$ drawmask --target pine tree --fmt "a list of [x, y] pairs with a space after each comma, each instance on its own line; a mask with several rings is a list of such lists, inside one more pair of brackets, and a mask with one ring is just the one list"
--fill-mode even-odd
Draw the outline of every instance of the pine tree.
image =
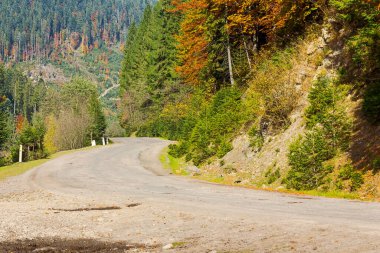
[[8, 124], [9, 117], [6, 112], [4, 108], [5, 97], [0, 97], [0, 150], [2, 149], [4, 145], [8, 140], [10, 134]]
[[165, 91], [169, 90], [178, 76], [174, 69], [177, 63], [177, 58], [176, 41], [173, 35], [175, 29], [179, 24], [179, 19], [178, 15], [168, 11], [172, 6], [170, 0], [165, 0], [163, 3], [159, 2], [153, 7], [148, 6], [145, 11], [141, 23], [137, 26], [134, 24], [131, 25], [125, 47], [124, 59], [122, 64], [120, 76], [121, 92], [122, 101], [123, 105], [121, 118], [124, 125], [128, 124], [132, 129], [144, 124], [153, 117], [157, 117], [159, 110], [161, 110], [165, 100]]

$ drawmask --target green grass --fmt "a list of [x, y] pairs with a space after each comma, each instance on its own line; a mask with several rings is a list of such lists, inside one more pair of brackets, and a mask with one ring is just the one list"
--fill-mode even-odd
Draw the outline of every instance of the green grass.
[[160, 156], [160, 160], [165, 169], [166, 169], [170, 170], [173, 174], [178, 175], [186, 176], [190, 174], [185, 170], [186, 164], [185, 160], [182, 158], [176, 158], [168, 154], [168, 148], [167, 148], [165, 149], [164, 149]]
[[173, 245], [174, 250], [175, 248], [179, 248], [183, 247], [188, 243], [184, 242], [174, 242]]
[[207, 174], [209, 175], [203, 175], [196, 177], [197, 179], [205, 181], [212, 183], [228, 185], [230, 185], [232, 184], [226, 183], [225, 178], [220, 176], [215, 175], [211, 175]]
[[45, 159], [41, 159], [22, 163], [16, 163], [8, 166], [0, 167], [0, 181], [7, 179], [7, 178], [17, 176], [22, 174], [28, 171], [29, 170], [39, 166], [51, 160], [67, 154], [82, 150], [87, 150], [95, 148], [93, 147], [87, 147], [82, 149], [74, 150], [64, 151], [56, 153]]
[[302, 192], [301, 193], [308, 195], [323, 197], [332, 198], [353, 199], [361, 199], [359, 194], [357, 193], [352, 193], [340, 191], [329, 191], [325, 192], [314, 190], [310, 191], [308, 191]]

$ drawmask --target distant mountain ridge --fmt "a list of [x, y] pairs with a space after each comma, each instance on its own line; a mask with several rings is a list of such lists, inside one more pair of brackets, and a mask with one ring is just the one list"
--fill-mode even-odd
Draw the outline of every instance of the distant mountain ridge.
[[0, 4], [0, 12], [4, 14], [9, 13], [0, 19], [0, 59], [5, 62], [17, 62], [43, 58], [53, 58], [58, 59], [73, 50], [81, 49], [85, 54], [94, 49], [106, 46], [110, 46], [124, 41], [129, 27], [131, 23], [138, 22], [146, 6], [152, 2], [151, 0], [86, 0], [82, 1], [72, 0], [22, 0], [18, 1], [6, 0], [2, 0]]
[[98, 92], [103, 95], [100, 98], [106, 110], [106, 117], [116, 121], [117, 113], [116, 103], [119, 93], [119, 71], [123, 55], [124, 45], [129, 27], [134, 23], [139, 23], [146, 7], [153, 4], [157, 0], [22, 0], [18, 1], [2, 0], [0, 4], [0, 10], [3, 14], [0, 20], [0, 61], [10, 65], [19, 65], [24, 73], [36, 84], [41, 80], [48, 84], [61, 85], [66, 84], [73, 76], [81, 76], [96, 84]]

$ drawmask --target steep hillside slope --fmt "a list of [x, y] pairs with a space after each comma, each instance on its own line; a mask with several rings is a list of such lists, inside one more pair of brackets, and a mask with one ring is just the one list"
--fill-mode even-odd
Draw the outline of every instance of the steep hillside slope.
[[108, 48], [107, 47], [92, 50], [88, 54], [84, 54], [79, 50], [75, 50], [72, 55], [68, 55], [64, 58], [57, 60], [48, 59], [40, 61], [30, 61], [19, 63], [17, 64], [29, 78], [35, 82], [42, 80], [48, 84], [57, 85], [60, 87], [76, 76], [80, 76], [85, 78], [96, 84], [100, 96], [99, 98], [104, 105], [109, 120], [113, 122], [117, 120], [117, 104], [119, 92], [119, 73], [120, 63], [122, 60], [122, 51], [116, 46]]
[[[321, 76], [329, 76], [337, 79], [339, 75], [334, 64], [338, 64], [342, 51], [332, 49], [339, 39], [336, 31], [319, 27], [315, 29], [320, 37], [312, 35], [298, 43], [294, 49], [294, 54], [288, 59], [293, 64], [288, 73], [279, 68], [272, 69], [271, 75], [286, 75], [299, 92], [298, 99], [293, 101], [295, 105], [293, 110], [289, 117], [291, 123], [279, 132], [267, 132], [264, 125], [259, 127], [263, 134], [259, 138], [255, 135], [245, 126], [232, 141], [233, 149], [223, 157], [203, 166], [202, 177], [221, 182], [232, 184], [254, 185], [259, 187], [283, 189], [286, 184], [286, 178], [291, 167], [288, 158], [291, 151], [291, 145], [300, 136], [304, 135], [307, 127], [307, 120], [305, 116], [310, 105], [309, 97], [312, 87]], [[352, 124], [350, 148], [336, 155], [333, 159], [325, 162], [334, 167], [333, 172], [329, 177], [328, 185], [321, 186], [336, 190], [343, 189], [349, 191], [354, 182], [350, 181], [350, 176], [344, 178], [339, 175], [347, 164], [352, 164], [363, 176], [364, 183], [359, 192], [362, 197], [380, 198], [380, 177], [377, 171], [380, 154], [380, 126], [371, 122], [362, 113], [363, 99], [358, 90], [351, 89], [341, 103], [345, 106], [344, 113], [348, 115]], [[246, 95], [250, 94], [248, 89]]]
[[241, 4], [230, 1], [162, 1], [144, 19], [127, 41], [129, 47], [126, 51], [121, 73], [122, 81], [121, 104], [123, 126], [131, 133], [136, 131], [138, 136], [159, 136], [179, 141], [170, 147], [169, 155], [192, 163], [200, 168], [195, 174], [203, 178], [219, 182], [260, 187], [285, 188], [301, 191], [317, 191], [324, 194], [337, 194], [368, 197], [379, 197], [379, 151], [380, 93], [379, 86], [380, 54], [379, 49], [380, 14], [377, 1], [273, 1], [269, 4], [265, 1], [248, 0]]

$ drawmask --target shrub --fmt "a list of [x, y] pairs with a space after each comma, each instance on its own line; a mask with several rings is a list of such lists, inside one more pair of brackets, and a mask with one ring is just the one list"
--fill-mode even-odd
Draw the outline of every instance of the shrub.
[[224, 139], [219, 146], [219, 148], [217, 152], [217, 154], [218, 158], [222, 158], [223, 157], [229, 152], [233, 149], [233, 147], [231, 143]]
[[18, 162], [19, 160], [19, 145], [15, 144], [11, 146], [10, 150], [11, 154], [11, 158], [12, 162]]
[[379, 122], [380, 120], [380, 83], [375, 83], [375, 84], [368, 87], [365, 93], [364, 97], [363, 110], [365, 114], [369, 119], [370, 121], [375, 122]]
[[264, 144], [264, 137], [260, 130], [259, 131], [255, 125], [249, 132], [250, 142], [250, 146], [255, 152], [259, 152], [262, 148]]
[[353, 63], [349, 63], [349, 67], [354, 70], [355, 78], [361, 77], [368, 78], [368, 76], [374, 73], [376, 76], [376, 70], [378, 70], [380, 66], [380, 52], [379, 48], [380, 32], [380, 25], [378, 21], [379, 20], [380, 10], [378, 7], [378, 1], [374, 0], [366, 0], [368, 1], [360, 0], [332, 0], [331, 5], [336, 9], [337, 17], [343, 21], [346, 26], [353, 31], [350, 37], [348, 38], [347, 49], [349, 54], [352, 59]]
[[364, 182], [364, 180], [362, 174], [358, 172], [356, 172], [352, 174], [351, 179], [351, 191], [355, 191], [359, 190]]
[[327, 77], [322, 77], [315, 83], [313, 88], [310, 92], [308, 97], [310, 104], [305, 113], [307, 126], [311, 128], [320, 123], [325, 121], [326, 113], [332, 106], [336, 99], [336, 91], [331, 83], [330, 79], [326, 78]]
[[266, 171], [265, 176], [267, 179], [267, 183], [270, 184], [274, 183], [276, 181], [281, 177], [280, 169], [278, 168], [273, 172], [272, 173], [272, 168], [269, 168], [267, 172]]
[[295, 56], [295, 51], [292, 47], [285, 50], [281, 50], [271, 56], [263, 54], [263, 57], [268, 59], [258, 64], [253, 71], [251, 85], [247, 92], [247, 100], [255, 100], [249, 103], [254, 104], [256, 108], [259, 100], [264, 111], [263, 116], [268, 122], [270, 128], [274, 133], [290, 124], [289, 116], [295, 107], [299, 95], [294, 84], [289, 80], [292, 73], [292, 60]]
[[236, 88], [224, 88], [215, 94], [215, 95], [196, 121], [194, 127], [192, 128], [188, 138], [184, 138], [180, 144], [172, 146], [170, 151], [173, 156], [182, 156], [187, 154], [187, 159], [192, 159], [195, 165], [199, 165], [210, 157], [217, 155], [220, 159], [232, 149], [230, 141], [235, 132], [240, 128], [243, 122], [247, 119], [247, 115], [246, 111], [241, 100], [241, 92]]
[[169, 154], [174, 157], [177, 158], [181, 157], [185, 155], [188, 148], [187, 144], [189, 144], [186, 142], [181, 142], [178, 144], [173, 144], [169, 145]]
[[325, 77], [321, 77], [315, 84], [308, 97], [310, 104], [305, 113], [307, 126], [310, 129], [318, 125], [322, 126], [327, 139], [334, 148], [337, 149], [346, 150], [349, 145], [350, 134], [352, 129], [352, 122], [347, 116], [344, 106], [344, 100], [346, 93], [346, 86], [337, 86], [329, 79]]
[[224, 173], [229, 174], [235, 173], [238, 171], [231, 165], [226, 166], [223, 170], [224, 170]]
[[334, 157], [338, 152], [347, 150], [351, 136], [352, 122], [347, 116], [344, 110], [344, 101], [345, 89], [335, 85], [332, 81], [326, 78], [320, 78], [315, 84], [309, 95], [310, 106], [306, 110], [307, 131], [304, 137], [297, 140], [291, 144], [288, 157], [291, 168], [286, 179], [287, 187], [302, 190], [310, 190], [315, 189], [325, 183], [327, 175], [331, 172], [333, 168], [324, 166], [323, 163]]
[[291, 144], [288, 156], [289, 162], [291, 169], [286, 177], [285, 182], [288, 188], [293, 188], [297, 190], [310, 190], [315, 189], [325, 183], [326, 177], [332, 170], [328, 167], [323, 166], [323, 162], [330, 159], [335, 155], [334, 150], [329, 146], [321, 129], [316, 128], [312, 131], [308, 132], [304, 138], [300, 138]]
[[6, 112], [5, 106], [3, 105], [3, 101], [5, 101], [5, 97], [0, 96], [0, 150], [1, 150], [6, 142], [7, 142], [10, 135], [10, 131], [8, 126], [9, 116]]
[[[354, 167], [351, 165], [345, 165], [340, 171], [338, 177], [339, 180], [349, 181], [350, 183], [349, 185], [351, 193], [352, 192], [357, 191], [361, 187], [364, 182], [363, 176], [362, 173], [355, 171]], [[338, 185], [339, 183], [339, 181], [338, 181]]]
[[372, 162], [373, 172], [376, 173], [380, 171], [380, 157], [376, 157]]

